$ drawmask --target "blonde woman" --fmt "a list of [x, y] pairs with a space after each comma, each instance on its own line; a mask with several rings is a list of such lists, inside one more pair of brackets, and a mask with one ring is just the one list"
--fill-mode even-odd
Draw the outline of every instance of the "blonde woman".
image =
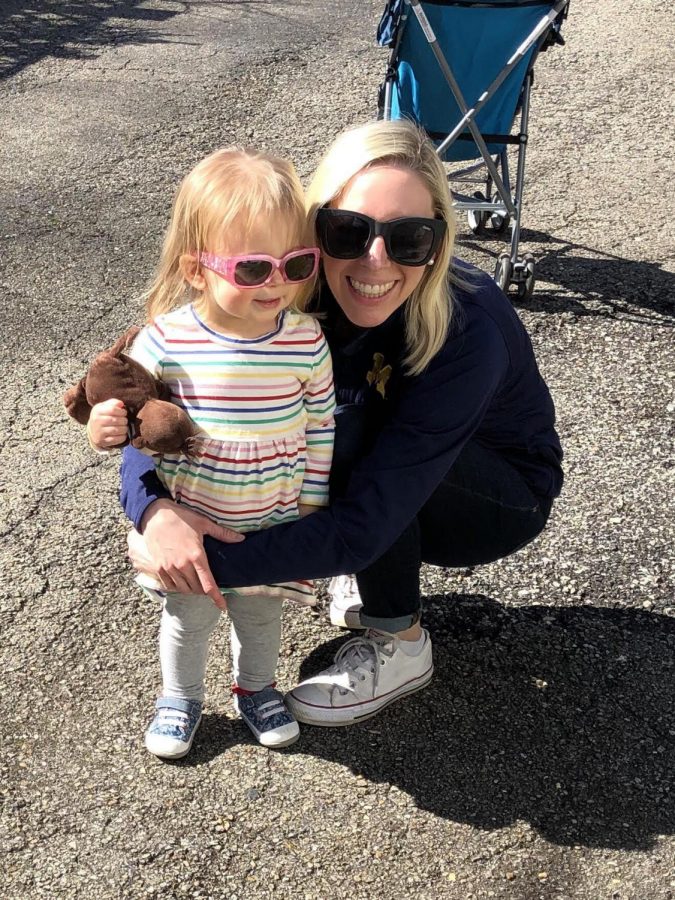
[[452, 258], [455, 227], [443, 169], [430, 143], [412, 124], [400, 122], [375, 122], [341, 134], [329, 149], [308, 190], [309, 212], [322, 254], [321, 282], [313, 301], [332, 352], [338, 408], [330, 506], [308, 518], [250, 535], [237, 545], [212, 540], [202, 522], [175, 506], [148, 475], [145, 458], [127, 448], [123, 465], [123, 504], [139, 533], [129, 544], [135, 566], [161, 579], [169, 587], [177, 583], [218, 597], [218, 587], [332, 576], [331, 621], [366, 630], [343, 645], [332, 667], [295, 687], [285, 698], [297, 720], [316, 725], [346, 725], [374, 715], [387, 704], [427, 685], [433, 673], [431, 638], [421, 624], [420, 563], [454, 567], [479, 565], [511, 554], [540, 534], [562, 485], [561, 452], [550, 394], [538, 371], [529, 338], [510, 303], [491, 278]]

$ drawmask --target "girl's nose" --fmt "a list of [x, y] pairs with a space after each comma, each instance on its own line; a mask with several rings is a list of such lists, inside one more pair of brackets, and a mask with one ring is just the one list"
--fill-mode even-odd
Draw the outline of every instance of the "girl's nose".
[[279, 285], [284, 284], [284, 280], [279, 268], [275, 268], [268, 282], [266, 283], [270, 284]]
[[383, 237], [379, 235], [372, 242], [367, 252], [366, 257], [371, 265], [375, 267], [380, 267], [386, 265], [389, 260]]

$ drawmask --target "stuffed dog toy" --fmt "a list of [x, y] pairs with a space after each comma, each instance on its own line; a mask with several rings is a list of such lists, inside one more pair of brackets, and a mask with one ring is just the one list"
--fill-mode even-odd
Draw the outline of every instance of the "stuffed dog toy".
[[131, 435], [120, 447], [130, 442], [136, 449], [147, 449], [158, 453], [183, 452], [187, 454], [191, 452], [195, 429], [194, 424], [181, 408], [170, 402], [171, 390], [125, 353], [140, 330], [135, 326], [126, 331], [111, 348], [104, 351], [93, 360], [86, 375], [63, 395], [64, 404], [69, 415], [84, 426], [88, 423], [92, 407], [97, 403], [114, 398], [123, 402], [127, 412]]

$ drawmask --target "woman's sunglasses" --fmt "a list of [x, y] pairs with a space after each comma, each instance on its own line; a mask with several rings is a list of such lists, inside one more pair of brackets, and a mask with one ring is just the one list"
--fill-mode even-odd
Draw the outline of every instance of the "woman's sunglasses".
[[315, 247], [291, 251], [279, 259], [263, 254], [252, 254], [229, 257], [222, 257], [208, 253], [199, 254], [199, 262], [206, 268], [225, 278], [232, 285], [242, 288], [256, 288], [268, 284], [272, 279], [275, 272], [279, 271], [285, 283], [300, 284], [310, 279], [316, 274], [320, 250]]
[[421, 266], [428, 263], [438, 248], [448, 227], [444, 220], [412, 217], [401, 218], [386, 222], [380, 222], [360, 213], [340, 209], [320, 208], [317, 214], [316, 226], [319, 242], [323, 250], [328, 256], [339, 259], [355, 259], [365, 254], [377, 236], [382, 236], [389, 258], [400, 265], [409, 266]]

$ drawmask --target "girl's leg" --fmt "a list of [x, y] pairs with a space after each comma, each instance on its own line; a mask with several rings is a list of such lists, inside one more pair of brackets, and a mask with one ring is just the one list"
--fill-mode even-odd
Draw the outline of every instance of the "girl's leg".
[[163, 681], [163, 694], [155, 703], [156, 713], [145, 734], [145, 747], [159, 758], [172, 759], [181, 758], [190, 751], [196, 731], [200, 723], [204, 696], [204, 682], [209, 638], [221, 614], [209, 597], [200, 595], [167, 594], [165, 598], [160, 628], [159, 646]]
[[282, 600], [263, 596], [238, 596], [228, 595], [228, 607], [232, 622], [232, 653], [235, 684], [234, 691], [234, 707], [260, 743], [264, 746], [278, 748], [294, 743], [299, 738], [299, 726], [285, 705], [281, 694], [274, 687], [280, 645]]
[[231, 636], [233, 671], [236, 686], [248, 692], [257, 692], [274, 683], [278, 661], [281, 633], [282, 600], [263, 596], [248, 596], [228, 595], [227, 602], [232, 625]]
[[487, 563], [511, 554], [538, 536], [545, 526], [552, 502], [538, 500], [515, 469], [498, 454], [469, 441], [446, 477], [420, 512], [417, 518], [383, 556], [356, 577], [363, 605], [360, 618], [363, 625], [392, 633], [404, 632], [418, 621], [420, 612], [419, 569], [422, 562], [449, 567], [464, 567]]
[[168, 594], [165, 599], [160, 628], [159, 646], [163, 683], [163, 696], [202, 702], [204, 698], [204, 684], [209, 638], [219, 619], [221, 613], [208, 596], [196, 595]]

